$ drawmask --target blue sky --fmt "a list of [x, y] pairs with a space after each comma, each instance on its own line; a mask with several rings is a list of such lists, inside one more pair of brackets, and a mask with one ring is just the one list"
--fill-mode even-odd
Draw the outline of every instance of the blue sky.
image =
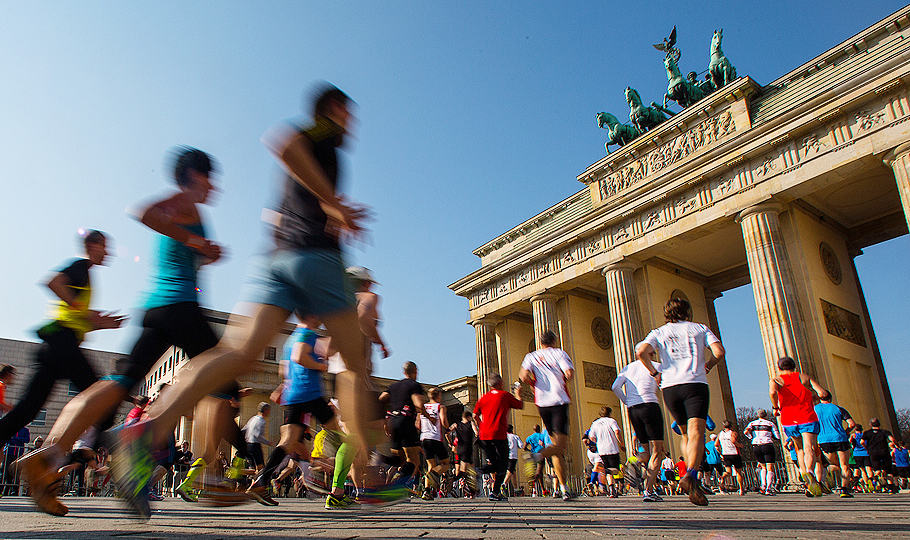
[[[384, 328], [393, 357], [378, 364], [378, 375], [394, 377], [407, 359], [422, 366], [421, 380], [437, 382], [475, 373], [474, 332], [467, 324], [467, 303], [445, 287], [480, 266], [471, 250], [582, 188], [574, 177], [602, 156], [605, 135], [593, 122], [596, 111], [626, 112], [623, 89], [631, 84], [645, 101], [660, 100], [667, 87], [660, 53], [651, 48], [677, 24], [684, 71], [706, 69], [712, 30], [724, 28], [724, 51], [742, 74], [764, 85], [902, 7], [890, 1], [808, 3], [768, 2], [758, 6], [716, 2], [669, 9], [667, 3], [491, 2], [161, 2], [5, 3], [0, 6], [0, 108], [0, 176], [3, 180], [0, 219], [8, 262], [1, 266], [0, 336], [27, 340], [46, 312], [47, 293], [36, 283], [75, 251], [75, 230], [96, 227], [114, 236], [117, 257], [96, 273], [96, 307], [134, 312], [146, 287], [151, 233], [126, 216], [125, 209], [171, 189], [163, 170], [168, 149], [180, 143], [210, 151], [221, 163], [221, 194], [206, 215], [214, 237], [229, 247], [231, 259], [204, 272], [202, 304], [228, 312], [236, 301], [248, 257], [265, 246], [259, 211], [273, 201], [278, 168], [258, 140], [268, 127], [299, 114], [305, 92], [316, 80], [331, 80], [358, 101], [356, 139], [344, 158], [344, 189], [355, 199], [371, 204], [376, 213], [369, 244], [350, 250], [350, 261], [372, 267], [382, 285]], [[893, 315], [892, 299], [907, 297], [908, 238], [904, 237], [866, 250], [857, 262], [893, 389], [910, 385], [910, 370], [900, 360], [909, 331]], [[767, 377], [750, 287], [727, 292], [717, 305], [738, 405], [762, 406], [768, 398], [749, 381]], [[136, 335], [135, 323], [129, 329], [97, 332], [85, 345], [108, 350], [128, 351]], [[894, 391], [897, 406], [910, 406], [907, 395]]]

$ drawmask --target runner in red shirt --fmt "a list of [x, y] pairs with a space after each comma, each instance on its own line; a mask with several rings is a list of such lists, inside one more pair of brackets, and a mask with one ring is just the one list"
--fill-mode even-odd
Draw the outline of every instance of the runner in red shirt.
[[524, 405], [519, 396], [517, 388], [513, 388], [512, 394], [503, 390], [503, 380], [499, 374], [495, 373], [489, 375], [489, 383], [491, 390], [480, 398], [474, 408], [474, 414], [479, 422], [479, 437], [481, 445], [490, 463], [481, 470], [486, 474], [495, 474], [493, 489], [489, 497], [491, 501], [503, 501], [507, 498], [501, 493], [501, 487], [504, 481], [508, 465], [508, 453], [507, 430], [509, 422], [509, 410], [514, 409], [522, 409]]

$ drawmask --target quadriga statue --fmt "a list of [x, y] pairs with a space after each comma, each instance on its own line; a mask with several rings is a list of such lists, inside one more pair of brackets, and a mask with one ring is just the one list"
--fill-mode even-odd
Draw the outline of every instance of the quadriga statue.
[[735, 67], [730, 62], [721, 49], [722, 35], [722, 30], [714, 32], [711, 44], [711, 57], [708, 70], [715, 88], [719, 89], [737, 78]]
[[627, 87], [625, 91], [626, 100], [630, 107], [630, 120], [633, 126], [637, 128], [640, 133], [644, 133], [655, 127], [667, 119], [668, 116], [673, 116], [673, 112], [666, 109], [653, 102], [648, 106], [643, 106], [639, 93], [631, 87]]
[[614, 145], [622, 146], [630, 142], [642, 133], [634, 126], [620, 123], [614, 115], [606, 112], [599, 112], [596, 116], [598, 127], [608, 130], [608, 140], [605, 144], [605, 148], [608, 154], [610, 153], [609, 146]]

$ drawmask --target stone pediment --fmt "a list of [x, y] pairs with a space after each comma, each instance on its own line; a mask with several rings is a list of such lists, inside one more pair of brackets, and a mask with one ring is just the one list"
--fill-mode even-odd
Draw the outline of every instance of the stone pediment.
[[578, 176], [578, 180], [588, 185], [594, 207], [621, 201], [629, 194], [638, 194], [652, 182], [681, 169], [722, 142], [746, 131], [751, 127], [748, 104], [751, 96], [759, 91], [760, 87], [750, 78], [744, 77], [709, 95], [649, 132], [592, 165], [582, 174]]

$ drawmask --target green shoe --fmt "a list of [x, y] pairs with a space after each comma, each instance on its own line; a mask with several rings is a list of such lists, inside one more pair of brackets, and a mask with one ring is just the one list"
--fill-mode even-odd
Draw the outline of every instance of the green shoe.
[[339, 497], [329, 494], [326, 499], [325, 508], [328, 509], [342, 509], [352, 507], [359, 504], [346, 495]]
[[175, 491], [184, 501], [192, 503], [198, 502], [198, 499], [192, 490], [192, 480], [188, 479], [183, 481], [175, 490]]

